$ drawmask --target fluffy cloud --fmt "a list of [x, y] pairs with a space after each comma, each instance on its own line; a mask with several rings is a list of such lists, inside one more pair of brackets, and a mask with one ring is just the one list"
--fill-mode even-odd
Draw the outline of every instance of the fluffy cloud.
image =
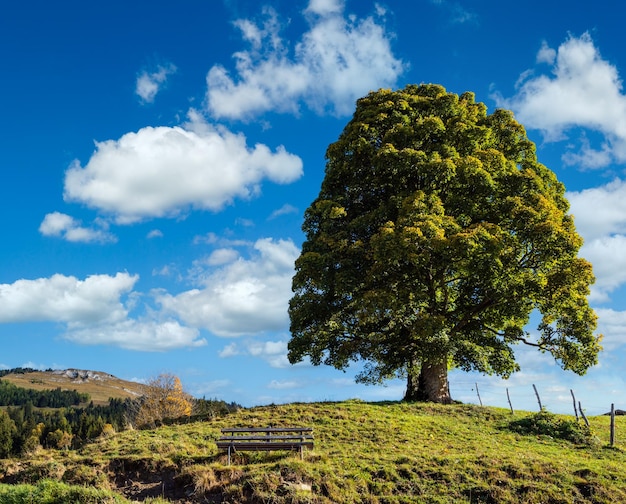
[[268, 362], [272, 368], [286, 368], [290, 366], [287, 356], [288, 347], [286, 341], [267, 341], [265, 342], [253, 342], [249, 344], [247, 350], [250, 355], [261, 358]]
[[291, 366], [287, 358], [288, 348], [287, 341], [249, 341], [241, 345], [234, 343], [227, 345], [218, 353], [221, 358], [228, 358], [243, 355], [249, 355], [264, 360], [273, 368], [287, 368]]
[[187, 347], [198, 347], [206, 345], [206, 340], [198, 338], [198, 329], [182, 326], [179, 322], [172, 320], [163, 321], [126, 319], [113, 324], [90, 325], [86, 326], [82, 324], [70, 326], [65, 338], [73, 342], [86, 345], [111, 345], [131, 350], [150, 351], [164, 351]]
[[160, 66], [153, 72], [143, 71], [137, 78], [135, 91], [142, 101], [146, 103], [152, 103], [163, 85], [166, 83], [168, 76], [176, 72], [176, 67], [171, 64]]
[[224, 66], [218, 65], [211, 68], [207, 76], [207, 107], [214, 117], [239, 119], [270, 111], [295, 113], [302, 101], [319, 114], [327, 111], [339, 115], [351, 114], [356, 99], [374, 89], [394, 86], [398, 77], [404, 71], [404, 64], [393, 56], [390, 45], [390, 36], [373, 17], [359, 20], [353, 16], [343, 17], [344, 2], [340, 0], [312, 0], [304, 13], [310, 28], [295, 46], [291, 56], [287, 44], [280, 36], [280, 24], [275, 11], [266, 8], [264, 24], [257, 24], [249, 20], [239, 20], [235, 24], [250, 47], [248, 51], [235, 52], [237, 78], [232, 78]]
[[544, 43], [537, 56], [537, 62], [551, 64], [551, 75], [539, 74], [531, 71], [522, 73], [515, 96], [506, 99], [498, 95], [494, 96], [499, 105], [513, 110], [518, 118], [526, 127], [541, 130], [547, 141], [561, 140], [572, 128], [581, 127], [601, 133], [605, 139], [600, 146], [593, 148], [584, 136], [577, 152], [570, 152], [564, 156], [564, 161], [588, 168], [601, 168], [614, 161], [626, 162], [626, 97], [622, 92], [622, 84], [615, 66], [603, 59], [589, 34], [585, 33], [580, 37], [570, 37], [555, 50]]
[[[50, 277], [31, 280], [19, 280], [11, 284], [0, 284], [0, 323], [29, 322], [55, 322], [65, 324], [64, 338], [77, 343], [111, 345], [133, 350], [161, 351], [184, 347], [194, 347], [206, 345], [206, 341], [199, 338], [199, 330], [187, 327], [172, 319], [160, 320], [157, 315], [149, 311], [149, 317], [142, 319], [129, 318], [129, 306], [133, 306], [135, 294], [132, 290], [139, 276], [119, 272], [115, 276], [103, 275], [92, 275], [81, 281], [74, 277], [57, 274]], [[121, 298], [125, 296], [129, 297], [125, 304]]]
[[135, 133], [127, 133], [119, 139], [97, 143], [95, 152], [84, 168], [76, 160], [65, 173], [64, 196], [67, 201], [77, 201], [115, 216], [117, 223], [124, 224], [147, 218], [178, 215], [189, 207], [217, 211], [237, 197], [248, 198], [259, 193], [261, 182], [265, 179], [282, 184], [292, 183], [302, 175], [302, 160], [280, 146], [274, 153], [262, 143], [249, 148], [243, 135], [232, 133], [223, 128], [213, 127], [206, 123], [196, 113], [190, 112], [191, 121], [183, 127], [146, 127]]
[[287, 380], [281, 381], [277, 380], [273, 380], [266, 386], [270, 389], [281, 390], [300, 388], [302, 385], [302, 383], [294, 380]]
[[154, 229], [149, 232], [146, 237], [149, 239], [160, 238], [161, 238], [164, 236], [162, 231], [158, 230], [159, 229]]
[[207, 260], [207, 264], [211, 266], [219, 266], [225, 264], [231, 263], [239, 257], [239, 253], [235, 249], [229, 248], [222, 248], [212, 252]]
[[584, 237], [585, 243], [581, 250], [581, 255], [593, 263], [596, 282], [592, 287], [592, 295], [590, 299], [595, 302], [605, 302], [609, 300], [609, 294], [617, 289], [626, 282], [626, 257], [623, 252], [626, 247], [626, 182], [617, 179], [605, 185], [576, 192], [567, 193], [578, 232]]
[[286, 308], [291, 294], [291, 281], [294, 271], [294, 264], [299, 252], [297, 248], [291, 241], [266, 239], [259, 239], [254, 246], [254, 256], [248, 260], [240, 257], [218, 269], [212, 269], [203, 274], [197, 274], [201, 287], [174, 296], [166, 293], [157, 296], [157, 300], [166, 312], [173, 313], [189, 326], [204, 328], [218, 336], [236, 336], [256, 334], [267, 331], [284, 329], [288, 324]]
[[224, 358], [234, 357], [235, 356], [240, 355], [240, 352], [236, 343], [231, 343], [227, 345], [218, 353], [219, 357]]
[[568, 192], [567, 197], [570, 203], [571, 212], [574, 216], [577, 229], [587, 241], [618, 233], [626, 234], [626, 182], [619, 179], [615, 180], [603, 186], [577, 191]]
[[116, 241], [116, 237], [105, 230], [101, 229], [88, 228], [81, 226], [81, 223], [70, 216], [59, 212], [54, 212], [46, 215], [39, 228], [40, 233], [45, 236], [60, 237], [70, 242], [112, 242]]
[[127, 311], [119, 298], [131, 291], [139, 276], [119, 272], [115, 276], [103, 275], [88, 276], [85, 280], [80, 280], [75, 277], [56, 274], [49, 278], [41, 278], [33, 280], [19, 280], [11, 284], [0, 284], [0, 323], [38, 321], [46, 321], [88, 324], [106, 322], [119, 322], [126, 318]]
[[269, 216], [268, 220], [272, 220], [276, 218], [284, 215], [293, 214], [297, 214], [299, 210], [295, 207], [294, 206], [289, 204], [285, 204], [280, 208], [272, 212], [273, 213]]
[[626, 344], [626, 311], [618, 311], [610, 309], [595, 309], [599, 319], [599, 330], [604, 336], [602, 343], [603, 347], [608, 351], [615, 349]]
[[626, 248], [626, 236], [622, 235], [616, 235], [599, 238], [586, 243], [581, 250], [581, 255], [591, 262], [593, 266], [594, 273], [596, 277], [596, 283], [592, 286], [590, 300], [594, 302], [604, 302], [609, 301], [609, 294], [617, 289], [626, 282], [626, 254], [623, 253]]

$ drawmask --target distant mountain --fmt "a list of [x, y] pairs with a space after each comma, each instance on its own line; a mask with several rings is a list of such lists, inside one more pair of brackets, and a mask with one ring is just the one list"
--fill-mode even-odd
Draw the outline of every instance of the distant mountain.
[[20, 387], [38, 390], [61, 388], [63, 390], [75, 390], [81, 393], [88, 393], [95, 405], [107, 405], [110, 398], [117, 398], [121, 399], [138, 397], [142, 395], [143, 385], [139, 383], [120, 379], [106, 372], [74, 369], [65, 370], [29, 371], [25, 372], [21, 371], [3, 375], [0, 379], [8, 381]]

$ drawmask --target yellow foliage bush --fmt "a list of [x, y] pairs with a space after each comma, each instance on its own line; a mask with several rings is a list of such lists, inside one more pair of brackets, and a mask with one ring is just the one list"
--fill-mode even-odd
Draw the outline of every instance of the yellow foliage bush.
[[153, 427], [161, 424], [167, 419], [174, 419], [186, 416], [190, 416], [192, 411], [192, 403], [189, 394], [185, 393], [180, 379], [176, 375], [166, 373], [153, 378], [144, 388], [145, 391], [139, 409], [135, 418], [135, 425], [139, 427]]

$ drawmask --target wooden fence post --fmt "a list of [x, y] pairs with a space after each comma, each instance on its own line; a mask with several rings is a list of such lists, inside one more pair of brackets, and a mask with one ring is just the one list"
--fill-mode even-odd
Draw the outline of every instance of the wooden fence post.
[[583, 411], [580, 401], [578, 401], [578, 405], [579, 411], [582, 417], [585, 422], [585, 424], [586, 424], [588, 428], [590, 424]]
[[511, 411], [511, 413], [515, 413], [514, 412], [510, 398], [509, 392], [508, 388], [506, 388], [506, 392], [508, 401]]
[[541, 402], [540, 397], [537, 390], [536, 386], [533, 383], [533, 388], [538, 401], [540, 411], [542, 411], [543, 408]]
[[610, 417], [611, 415], [610, 426], [610, 446], [613, 447], [615, 443], [615, 408], [613, 402], [611, 405], [611, 410]]
[[479, 402], [481, 407], [483, 406], [483, 404], [480, 396], [477, 382], [475, 383], [476, 389], [476, 390]]
[[571, 395], [572, 395], [574, 411], [575, 413], [576, 420], [578, 423], [579, 418], [578, 413], [576, 407], [576, 401], [574, 393], [572, 389], [570, 389]]

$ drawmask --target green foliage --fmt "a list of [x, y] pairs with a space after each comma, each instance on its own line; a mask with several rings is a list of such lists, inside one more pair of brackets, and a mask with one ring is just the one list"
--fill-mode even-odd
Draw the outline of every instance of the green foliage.
[[[110, 399], [108, 406], [95, 406], [91, 404], [84, 408], [60, 408], [55, 410], [37, 409], [30, 402], [18, 407], [9, 407], [5, 412], [0, 410], [0, 457], [18, 455], [24, 452], [31, 452], [39, 447], [64, 449], [80, 447], [85, 443], [100, 436], [107, 424], [117, 431], [125, 429], [127, 412], [133, 408], [135, 403], [129, 400]], [[5, 427], [4, 414], [10, 420], [10, 427]], [[7, 430], [11, 432], [10, 441], [6, 441], [6, 434]]]
[[[0, 377], [12, 374], [25, 374], [34, 372], [38, 371], [34, 369], [26, 367], [27, 368], [20, 367], [16, 367], [18, 368], [6, 369], [0, 370]], [[50, 369], [46, 370], [49, 371], [53, 371]]]
[[14, 422], [5, 411], [0, 410], [0, 458], [8, 457], [12, 453], [13, 443], [13, 439], [17, 430]]
[[89, 402], [90, 399], [89, 394], [79, 393], [75, 390], [61, 390], [61, 388], [57, 388], [53, 390], [36, 390], [19, 387], [5, 380], [0, 380], [0, 406], [19, 406], [30, 402], [35, 406], [43, 408], [47, 407], [52, 408], [59, 408], [79, 405], [81, 403]]
[[[419, 383], [411, 375], [421, 370], [453, 366], [507, 377], [518, 369], [512, 346], [525, 342], [553, 355], [563, 368], [582, 374], [598, 360], [599, 337], [595, 336], [596, 316], [588, 304], [589, 285], [594, 281], [591, 264], [577, 256], [582, 242], [574, 227], [562, 182], [536, 159], [535, 147], [510, 111], [498, 110], [488, 115], [486, 105], [475, 102], [472, 92], [458, 96], [437, 85], [410, 85], [400, 91], [378, 90], [359, 100], [353, 117], [336, 142], [328, 146], [326, 171], [319, 195], [306, 211], [303, 227], [306, 237], [296, 268], [289, 310], [292, 336], [288, 356], [293, 364], [308, 356], [314, 365], [327, 364], [343, 370], [354, 360], [366, 361], [361, 381], [377, 383], [392, 377], [408, 375], [409, 385]], [[525, 331], [531, 312], [540, 311], [539, 337], [533, 340]], [[432, 373], [433, 380], [445, 379], [445, 373]], [[447, 390], [446, 382], [430, 389]]]
[[509, 428], [514, 432], [522, 434], [548, 436], [555, 439], [560, 439], [583, 445], [597, 445], [598, 440], [587, 425], [581, 422], [559, 416], [542, 409], [541, 411], [530, 416], [509, 422]]
[[193, 400], [192, 411], [193, 416], [199, 419], [216, 418], [214, 417], [224, 416], [235, 411], [242, 408], [242, 406], [234, 402], [228, 403], [222, 400], [216, 399], [208, 399], [204, 398], [197, 398]]
[[128, 501], [120, 496], [108, 491], [100, 490], [93, 488], [88, 488], [73, 486], [58, 482], [46, 480], [40, 482], [35, 485], [19, 485], [17, 486], [0, 484], [0, 501], [4, 504], [31, 504], [36, 502], [38, 504], [102, 504], [127, 503]]

